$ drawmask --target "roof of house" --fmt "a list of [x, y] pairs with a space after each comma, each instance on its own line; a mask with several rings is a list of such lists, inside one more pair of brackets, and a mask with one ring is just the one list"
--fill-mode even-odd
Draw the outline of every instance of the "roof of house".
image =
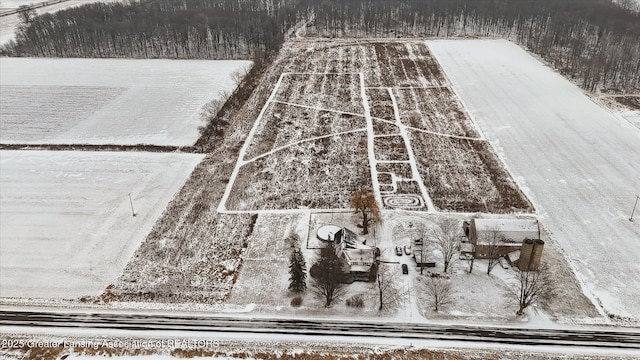
[[367, 265], [351, 265], [350, 268], [350, 272], [355, 273], [367, 273], [371, 271], [371, 266]]
[[466, 242], [460, 244], [460, 251], [463, 253], [472, 253], [475, 251], [474, 246], [472, 243]]
[[353, 261], [372, 261], [374, 258], [374, 252], [373, 248], [364, 245], [360, 245], [363, 246], [356, 249], [348, 248], [343, 248], [342, 250], [349, 259]]
[[352, 231], [344, 227], [335, 234], [335, 241], [337, 249], [339, 255], [343, 257], [351, 267], [351, 271], [361, 271], [353, 269], [358, 269], [363, 266], [369, 269], [375, 260], [375, 252], [373, 247], [362, 244], [357, 235]]
[[358, 248], [359, 242], [358, 236], [352, 231], [344, 227], [335, 233], [334, 240], [335, 244], [340, 244], [344, 248]]
[[538, 221], [534, 219], [472, 219], [471, 227], [475, 228], [478, 238], [484, 233], [488, 233], [495, 230], [504, 236], [506, 241], [521, 242], [525, 239], [540, 239], [540, 231]]
[[413, 257], [415, 258], [416, 262], [424, 261], [425, 262], [431, 262], [435, 261], [435, 258], [432, 251], [425, 251], [424, 258], [422, 255], [422, 250], [416, 248], [413, 252]]

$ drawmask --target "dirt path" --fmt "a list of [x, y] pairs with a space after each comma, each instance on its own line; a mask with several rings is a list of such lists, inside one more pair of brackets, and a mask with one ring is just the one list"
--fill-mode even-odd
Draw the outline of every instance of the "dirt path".
[[411, 167], [412, 175], [413, 175], [412, 180], [416, 181], [418, 184], [422, 193], [422, 197], [425, 202], [429, 212], [434, 212], [435, 208], [417, 168], [413, 150], [410, 144], [410, 140], [405, 126], [400, 119], [398, 105], [393, 90], [389, 88], [388, 91], [392, 101], [395, 119], [395, 124], [399, 129], [401, 137], [402, 137], [409, 156], [409, 163]]

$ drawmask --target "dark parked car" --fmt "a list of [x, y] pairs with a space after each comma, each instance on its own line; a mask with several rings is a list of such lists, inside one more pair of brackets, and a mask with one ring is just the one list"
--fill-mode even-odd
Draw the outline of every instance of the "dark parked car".
[[402, 264], [402, 273], [404, 274], [408, 274], [408, 268], [407, 264]]
[[397, 247], [396, 245], [395, 250], [397, 256], [402, 256], [402, 249], [398, 246]]

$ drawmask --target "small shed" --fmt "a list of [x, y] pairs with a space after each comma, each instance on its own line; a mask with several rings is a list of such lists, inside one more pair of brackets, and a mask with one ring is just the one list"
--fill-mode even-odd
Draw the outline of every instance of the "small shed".
[[526, 239], [540, 239], [540, 229], [537, 219], [472, 219], [469, 225], [469, 241], [474, 244], [480, 244], [495, 231], [503, 238], [505, 243], [516, 243], [521, 244]]
[[425, 251], [423, 256], [422, 250], [423, 252], [423, 250], [419, 248], [418, 248], [413, 251], [413, 255], [414, 259], [416, 262], [417, 267], [427, 267], [431, 268], [436, 266], [436, 261], [432, 253]]

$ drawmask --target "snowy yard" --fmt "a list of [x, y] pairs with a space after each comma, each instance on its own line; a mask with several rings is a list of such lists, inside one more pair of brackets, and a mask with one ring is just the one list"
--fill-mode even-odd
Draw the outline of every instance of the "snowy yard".
[[[183, 184], [190, 173], [203, 156], [190, 154], [126, 153], [108, 152], [7, 151], [0, 151], [0, 297], [72, 299], [87, 295], [100, 295], [107, 285], [116, 279], [140, 243], [146, 236], [168, 203]], [[136, 213], [133, 217], [129, 193]]]
[[232, 76], [234, 72], [242, 73], [251, 65], [251, 61], [80, 59], [20, 58], [1, 58], [0, 63], [0, 118], [0, 142], [7, 144], [95, 144], [136, 145], [140, 144], [182, 146], [192, 146], [199, 137], [198, 127], [205, 123], [203, 113], [207, 104], [221, 96], [222, 92], [232, 92], [236, 85]]
[[537, 208], [542, 222], [566, 254], [578, 278], [586, 286], [587, 294], [609, 314], [640, 320], [640, 281], [637, 275], [640, 270], [637, 247], [640, 236], [640, 221], [629, 221], [636, 194], [640, 193], [640, 130], [629, 122], [613, 115], [593, 102], [578, 88], [513, 44], [504, 40], [455, 41], [431, 41], [427, 43], [485, 135], [497, 149], [513, 175]]
[[[425, 268], [422, 276], [412, 256], [395, 254], [394, 248], [412, 244], [413, 240], [427, 235], [440, 221], [451, 216], [403, 211], [385, 211], [383, 223], [368, 235], [359, 237], [368, 245], [380, 247], [381, 253], [381, 266], [387, 268], [397, 290], [405, 294], [401, 301], [382, 311], [378, 312], [378, 290], [375, 283], [355, 282], [346, 286], [344, 295], [330, 308], [325, 308], [323, 301], [312, 293], [311, 278], [307, 278], [308, 289], [302, 296], [304, 301], [300, 307], [290, 306], [294, 294], [288, 291], [289, 279], [289, 257], [293, 245], [300, 247], [306, 257], [307, 270], [318, 258], [319, 250], [324, 244], [315, 237], [318, 230], [322, 225], [333, 224], [357, 231], [358, 217], [349, 211], [301, 211], [296, 214], [260, 214], [249, 239], [236, 282], [224, 310], [230, 312], [277, 314], [281, 316], [321, 316], [359, 318], [376, 318], [386, 321], [411, 322], [461, 322], [504, 324], [528, 321], [541, 321], [547, 325], [551, 319], [567, 323], [591, 322], [600, 315], [582, 292], [559, 248], [547, 235], [542, 235], [546, 242], [544, 261], [552, 266], [558, 294], [548, 305], [529, 310], [525, 320], [514, 315], [517, 309], [515, 271], [498, 266], [487, 276], [487, 260], [476, 260], [473, 272], [468, 274], [468, 263], [455, 256], [451, 269], [446, 275], [454, 290], [453, 302], [438, 312], [433, 311], [430, 299], [421, 283], [428, 281], [430, 272], [443, 274], [442, 260], [433, 244], [424, 245], [428, 252], [435, 252], [436, 268]], [[364, 308], [347, 307], [345, 300], [354, 295], [361, 295], [364, 300]], [[403, 276], [400, 264], [408, 264], [409, 274]], [[290, 235], [297, 235], [300, 240], [291, 242]], [[461, 223], [465, 216], [458, 215], [454, 218]]]

